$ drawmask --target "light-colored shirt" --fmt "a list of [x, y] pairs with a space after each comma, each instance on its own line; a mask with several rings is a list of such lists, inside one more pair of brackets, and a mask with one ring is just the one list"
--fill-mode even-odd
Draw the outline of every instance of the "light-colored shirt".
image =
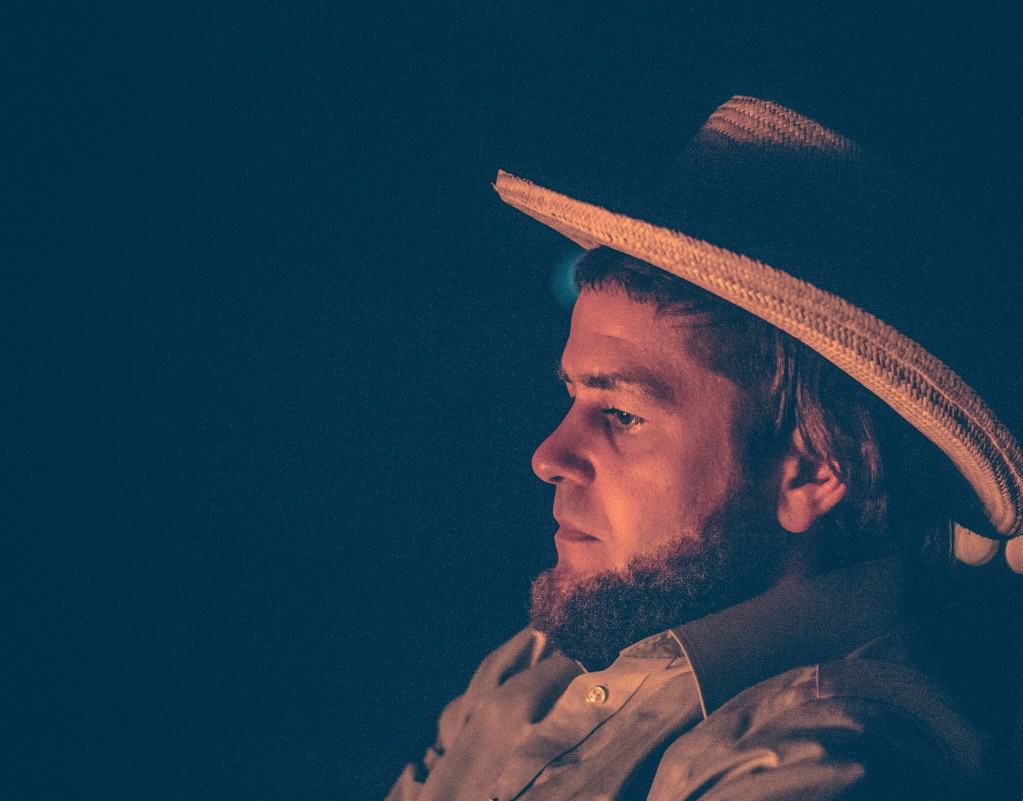
[[982, 755], [978, 736], [944, 699], [941, 689], [910, 664], [904, 636], [900, 632], [898, 566], [890, 560], [867, 563], [805, 581], [785, 583], [754, 599], [631, 645], [607, 669], [590, 672], [552, 647], [538, 631], [527, 629], [493, 652], [480, 666], [464, 694], [447, 705], [440, 719], [438, 739], [419, 764], [407, 766], [388, 796], [388, 801], [536, 801], [577, 799], [732, 800], [858, 798], [979, 798]]

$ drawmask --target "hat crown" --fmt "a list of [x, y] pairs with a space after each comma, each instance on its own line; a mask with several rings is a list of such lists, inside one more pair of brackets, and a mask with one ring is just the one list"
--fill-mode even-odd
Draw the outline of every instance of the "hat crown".
[[777, 147], [807, 155], [812, 154], [839, 159], [851, 159], [859, 157], [862, 151], [856, 143], [811, 119], [771, 101], [737, 94], [714, 111], [694, 138], [694, 142], [712, 145], [739, 144], [746, 146]]
[[624, 204], [626, 213], [687, 234], [781, 269], [867, 309], [884, 319], [901, 319], [911, 336], [929, 338], [936, 321], [922, 314], [907, 320], [905, 286], [927, 293], [934, 260], [945, 250], [938, 244], [945, 232], [933, 228], [939, 217], [899, 171], [846, 136], [773, 101], [736, 95], [718, 107], [691, 139], [667, 174], [662, 192]]

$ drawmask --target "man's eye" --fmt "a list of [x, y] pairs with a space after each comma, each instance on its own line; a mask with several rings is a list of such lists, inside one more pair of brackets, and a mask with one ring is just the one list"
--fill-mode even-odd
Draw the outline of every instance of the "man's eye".
[[601, 411], [616, 427], [625, 429], [634, 428], [641, 424], [645, 421], [638, 416], [613, 407], [602, 408]]

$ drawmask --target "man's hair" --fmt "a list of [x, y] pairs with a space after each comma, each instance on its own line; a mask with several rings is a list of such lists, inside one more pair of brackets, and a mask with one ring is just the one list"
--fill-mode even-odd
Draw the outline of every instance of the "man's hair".
[[847, 487], [845, 498], [815, 526], [829, 558], [842, 562], [928, 545], [947, 522], [947, 515], [934, 505], [936, 459], [925, 439], [910, 428], [879, 399], [811, 349], [770, 324], [692, 284], [648, 264], [608, 248], [597, 248], [581, 256], [574, 275], [578, 289], [622, 291], [631, 299], [655, 305], [659, 313], [684, 317], [687, 329], [693, 332], [688, 345], [693, 357], [749, 392], [753, 412], [743, 457], [747, 474], [763, 478], [789, 448], [795, 431], [799, 431], [809, 455], [831, 465]]

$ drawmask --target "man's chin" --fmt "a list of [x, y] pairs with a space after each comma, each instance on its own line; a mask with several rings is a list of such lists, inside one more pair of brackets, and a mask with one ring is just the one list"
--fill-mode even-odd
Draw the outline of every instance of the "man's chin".
[[627, 576], [619, 571], [590, 569], [584, 570], [560, 560], [555, 566], [539, 574], [533, 583], [531, 593], [531, 625], [539, 630], [547, 632], [553, 622], [562, 620], [567, 606], [570, 599], [585, 598], [602, 586], [607, 586], [618, 581], [627, 582]]
[[585, 578], [575, 571], [559, 563], [554, 567], [541, 572], [532, 583], [531, 591], [530, 622], [533, 627], [542, 632], [550, 634], [558, 629], [563, 624], [566, 601]]
[[559, 591], [567, 593], [573, 589], [602, 574], [612, 572], [593, 569], [586, 570], [560, 560], [555, 566], [544, 572], [550, 575], [550, 580]]
[[[775, 580], [784, 538], [777, 536], [777, 529], [763, 524], [764, 519], [736, 505], [710, 519], [697, 538], [687, 537], [657, 553], [639, 556], [626, 569], [584, 573], [561, 562], [541, 575], [533, 582], [531, 596], [531, 624], [545, 633], [562, 652], [594, 670], [608, 666], [623, 648], [649, 635], [684, 624], [764, 591]], [[701, 547], [694, 550], [692, 542], [699, 542]]]
[[625, 576], [611, 572], [584, 574], [559, 565], [542, 573], [534, 580], [531, 591], [530, 621], [533, 627], [546, 634], [563, 653], [583, 663], [589, 669], [600, 669], [609, 665], [621, 649], [637, 638], [635, 626], [626, 625], [626, 631], [621, 630], [621, 613], [633, 605], [629, 599], [631, 584]]

